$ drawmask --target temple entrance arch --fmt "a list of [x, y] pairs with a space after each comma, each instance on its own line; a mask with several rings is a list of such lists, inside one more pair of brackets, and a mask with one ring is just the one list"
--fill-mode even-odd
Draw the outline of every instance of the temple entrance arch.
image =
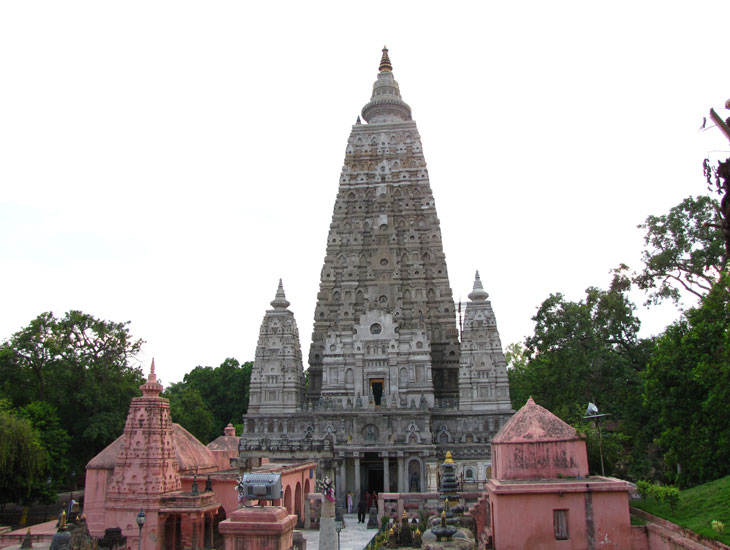
[[294, 503], [295, 508], [294, 512], [298, 517], [300, 522], [304, 521], [303, 520], [302, 513], [302, 490], [301, 483], [298, 481], [296, 485]]
[[380, 493], [384, 491], [384, 478], [383, 459], [375, 452], [366, 452], [360, 460], [360, 472], [361, 478], [360, 483], [363, 493], [366, 491], [370, 493], [375, 492]]

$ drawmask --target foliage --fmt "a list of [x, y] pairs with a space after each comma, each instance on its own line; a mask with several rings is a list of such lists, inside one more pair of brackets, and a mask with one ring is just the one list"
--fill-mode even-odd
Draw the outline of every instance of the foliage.
[[724, 240], [726, 257], [730, 257], [730, 157], [724, 161], [718, 161], [717, 167], [711, 167], [708, 158], [703, 163], [704, 174], [707, 180], [709, 190], [713, 191], [722, 197], [720, 204], [719, 212], [721, 219], [719, 227], [722, 233]]
[[637, 491], [644, 502], [649, 498], [654, 498], [657, 502], [669, 505], [672, 511], [674, 511], [680, 499], [680, 492], [678, 488], [671, 486], [658, 485], [647, 481], [642, 480], [637, 482]]
[[673, 510], [669, 502], [661, 502], [652, 497], [646, 500], [632, 502], [632, 506], [642, 509], [650, 513], [666, 519], [711, 539], [722, 541], [726, 544], [730, 543], [730, 534], [716, 532], [712, 527], [712, 520], [727, 524], [730, 520], [730, 506], [726, 503], [730, 502], [730, 475], [711, 482], [688, 489], [679, 491], [679, 499]]
[[218, 435], [215, 425], [213, 416], [203, 400], [198, 390], [187, 386], [183, 383], [173, 383], [165, 390], [162, 396], [168, 398], [170, 402], [170, 412], [172, 421], [181, 425], [201, 442], [207, 444]]
[[726, 275], [695, 308], [688, 310], [683, 318], [667, 328], [664, 334], [658, 339], [656, 349], [646, 369], [645, 404], [656, 417], [661, 434], [658, 441], [667, 462], [675, 471], [674, 481], [682, 487], [711, 480], [730, 473], [730, 426], [727, 421], [730, 416], [730, 291]]
[[718, 202], [709, 196], [687, 198], [664, 215], [647, 217], [646, 221], [637, 227], [645, 230], [645, 248], [642, 255], [644, 269], [633, 278], [637, 286], [650, 294], [647, 304], [660, 302], [666, 298], [678, 303], [682, 291], [686, 291], [700, 298], [708, 293], [727, 263]]
[[[179, 423], [203, 442], [207, 442], [222, 434], [223, 428], [229, 423], [239, 424], [247, 409], [252, 362], [241, 364], [234, 358], [227, 358], [218, 368], [198, 366], [184, 376], [183, 381], [170, 386], [162, 396], [170, 398], [172, 417], [173, 421]], [[186, 400], [187, 405], [180, 407], [181, 400]], [[193, 407], [198, 413], [193, 413], [186, 407]], [[203, 415], [196, 419], [196, 414]]]
[[711, 522], [711, 526], [713, 530], [714, 531], [721, 534], [725, 532], [725, 525], [722, 521], [716, 520], [712, 520]]
[[608, 430], [602, 425], [600, 433], [595, 423], [583, 419], [573, 422], [572, 426], [585, 437], [587, 454], [591, 471], [597, 474], [601, 474], [601, 450], [602, 453], [605, 472], [626, 476], [627, 465], [623, 463], [628, 459], [625, 451], [632, 439], [617, 429]]
[[631, 390], [631, 383], [636, 381], [637, 364], [643, 359], [637, 336], [639, 321], [634, 315], [634, 306], [625, 295], [630, 283], [622, 273], [616, 272], [608, 291], [593, 287], [587, 288], [585, 299], [577, 302], [568, 301], [562, 294], [552, 294], [542, 303], [533, 319], [535, 323], [535, 334], [526, 339], [524, 351], [517, 346], [511, 347], [510, 386], [514, 407], [522, 406], [531, 393], [537, 402], [562, 418], [571, 421], [579, 420], [589, 401], [618, 408], [626, 399]]
[[71, 442], [71, 438], [65, 429], [61, 425], [56, 409], [49, 402], [35, 401], [19, 410], [19, 415], [29, 420], [34, 428], [40, 435], [41, 443], [49, 458], [41, 483], [35, 484], [32, 488], [29, 500], [49, 504], [55, 502], [57, 491], [64, 488], [70, 471], [70, 464], [68, 454]]
[[[514, 409], [521, 407], [530, 395], [541, 405], [586, 434], [590, 468], [593, 473], [601, 473], [597, 429], [583, 420], [588, 402], [596, 403], [602, 413], [611, 414], [610, 423], [602, 428], [606, 473], [635, 477], [629, 457], [638, 442], [643, 446], [637, 453], [643, 454], [652, 438], [653, 423], [647, 419], [641, 400], [642, 385], [641, 372], [653, 348], [652, 342], [638, 339], [639, 321], [634, 313], [635, 307], [628, 297], [631, 284], [624, 265], [615, 270], [608, 290], [589, 286], [581, 301], [569, 301], [561, 294], [552, 294], [542, 303], [533, 319], [535, 323], [534, 334], [526, 339], [525, 346], [513, 345], [508, 348], [510, 390]], [[643, 473], [654, 470], [656, 465], [639, 462]]]
[[140, 350], [143, 341], [133, 339], [128, 330], [128, 324], [101, 320], [79, 311], [70, 311], [58, 319], [50, 312], [41, 314], [26, 327], [13, 335], [0, 347], [0, 395], [10, 399], [14, 408], [26, 407], [35, 402], [45, 402], [57, 411], [60, 426], [70, 435], [70, 469], [82, 472], [86, 462], [116, 438], [122, 431], [131, 398], [139, 394], [138, 387], [143, 381], [140, 369], [130, 367], [130, 362]]
[[49, 456], [42, 444], [41, 435], [38, 430], [34, 429], [30, 421], [11, 412], [9, 400], [1, 398], [0, 403], [0, 506], [10, 502], [24, 503], [31, 501], [33, 488], [42, 483], [45, 478], [44, 474], [49, 461]]
[[636, 483], [636, 487], [637, 491], [641, 498], [644, 502], [649, 496], [649, 490], [652, 484], [648, 481], [644, 480], [638, 480]]

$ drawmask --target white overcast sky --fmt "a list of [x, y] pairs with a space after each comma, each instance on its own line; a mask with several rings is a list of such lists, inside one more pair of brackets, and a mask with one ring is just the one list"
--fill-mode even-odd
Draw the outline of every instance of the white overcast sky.
[[[702, 158], [725, 159], [730, 148], [717, 129], [697, 131], [711, 106], [725, 118], [730, 89], [727, 31], [730, 2], [620, 2], [254, 2], [60, 1], [6, 0], [0, 3], [0, 339], [7, 338], [42, 312], [79, 309], [105, 319], [131, 322], [131, 332], [146, 341], [140, 360], [145, 367], [153, 356], [163, 383], [177, 381], [196, 365], [217, 365], [227, 357], [253, 360], [260, 323], [281, 277], [295, 313], [306, 359], [329, 224], [351, 125], [370, 96], [383, 44], [388, 45], [396, 77], [420, 130], [439, 217], [454, 297], [466, 299], [477, 268], [492, 299], [504, 346], [530, 335], [535, 308], [553, 291], [578, 300], [587, 286], [607, 286], [610, 269], [624, 262], [637, 269], [643, 243], [639, 223], [704, 190]], [[657, 332], [677, 316], [675, 309], [639, 310], [645, 336]]]

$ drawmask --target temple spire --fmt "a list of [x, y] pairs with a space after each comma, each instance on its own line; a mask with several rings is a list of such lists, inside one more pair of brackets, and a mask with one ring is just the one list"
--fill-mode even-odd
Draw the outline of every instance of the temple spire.
[[369, 123], [386, 123], [407, 121], [411, 120], [411, 108], [402, 100], [398, 83], [395, 81], [387, 47], [383, 47], [377, 79], [373, 86], [373, 91], [370, 102], [362, 108], [362, 118]]
[[271, 306], [275, 309], [286, 309], [291, 304], [286, 299], [283, 287], [282, 281], [280, 278], [275, 298], [271, 303]]
[[386, 46], [382, 50], [382, 55], [379, 67], [379, 72], [388, 71], [392, 71], [393, 69], [391, 62], [388, 55], [388, 50]]

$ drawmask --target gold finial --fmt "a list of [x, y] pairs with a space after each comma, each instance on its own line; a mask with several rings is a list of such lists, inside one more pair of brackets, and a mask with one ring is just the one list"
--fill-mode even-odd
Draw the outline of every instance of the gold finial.
[[388, 55], [388, 50], [385, 45], [382, 51], [382, 55], [380, 64], [379, 69], [380, 72], [387, 71], [392, 71], [393, 68]]
[[402, 516], [405, 520], [407, 517], [407, 513], [404, 509], [403, 516]]
[[454, 462], [450, 451], [447, 451], [446, 454], [445, 461], [444, 459], [444, 464], [453, 464]]

